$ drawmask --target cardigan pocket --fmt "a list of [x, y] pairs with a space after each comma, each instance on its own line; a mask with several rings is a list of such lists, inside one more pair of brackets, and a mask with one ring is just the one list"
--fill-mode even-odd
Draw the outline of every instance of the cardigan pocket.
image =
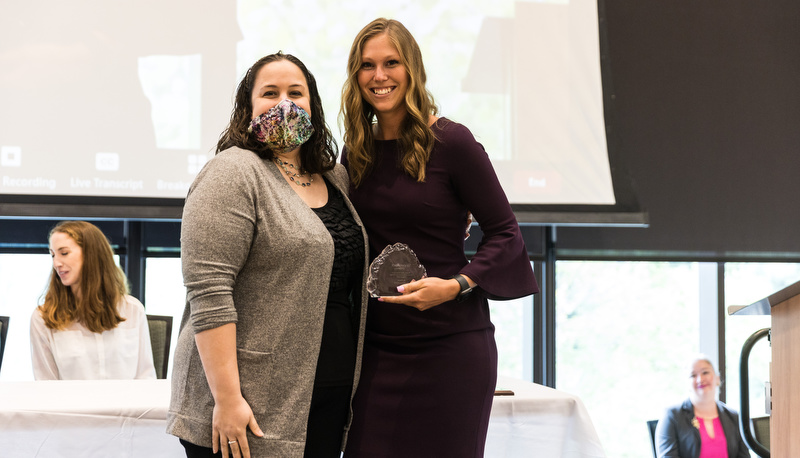
[[274, 403], [269, 399], [270, 391], [270, 386], [272, 382], [273, 364], [273, 353], [255, 351], [237, 348], [240, 382], [243, 397], [248, 403], [255, 414], [260, 415], [267, 413], [268, 407], [272, 406], [274, 410]]

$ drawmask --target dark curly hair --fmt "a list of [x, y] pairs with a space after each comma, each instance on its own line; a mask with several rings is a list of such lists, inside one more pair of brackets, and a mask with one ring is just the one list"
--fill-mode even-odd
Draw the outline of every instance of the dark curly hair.
[[338, 151], [336, 143], [325, 121], [321, 98], [319, 94], [315, 78], [299, 59], [290, 54], [285, 54], [280, 51], [261, 58], [251, 66], [238, 86], [229, 124], [221, 135], [216, 148], [216, 154], [233, 146], [252, 151], [264, 159], [272, 159], [275, 155], [267, 146], [257, 140], [248, 130], [252, 117], [252, 91], [258, 73], [263, 66], [276, 61], [285, 60], [295, 64], [305, 76], [310, 95], [311, 121], [315, 131], [307, 142], [300, 147], [300, 168], [310, 173], [322, 173], [332, 169], [336, 163]]

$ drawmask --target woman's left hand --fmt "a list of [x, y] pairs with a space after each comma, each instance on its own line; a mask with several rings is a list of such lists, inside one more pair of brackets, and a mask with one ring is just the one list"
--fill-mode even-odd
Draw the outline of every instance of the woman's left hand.
[[453, 279], [444, 279], [437, 277], [429, 277], [419, 280], [413, 281], [398, 287], [398, 291], [403, 294], [399, 296], [382, 296], [378, 300], [383, 302], [400, 304], [410, 306], [422, 311], [429, 309], [442, 303], [456, 298], [461, 290], [459, 283]]

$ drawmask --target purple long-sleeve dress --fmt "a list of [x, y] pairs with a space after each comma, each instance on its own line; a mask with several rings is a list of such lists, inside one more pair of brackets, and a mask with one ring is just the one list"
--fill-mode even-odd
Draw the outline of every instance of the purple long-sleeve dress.
[[[482, 457], [497, 374], [497, 352], [487, 299], [510, 299], [537, 293], [538, 288], [518, 225], [485, 151], [466, 127], [441, 117], [433, 126], [437, 140], [426, 168], [426, 182], [420, 183], [405, 173], [398, 164], [401, 155], [397, 140], [376, 141], [377, 164], [358, 188], [351, 187], [350, 197], [368, 231], [371, 260], [388, 245], [401, 242], [410, 246], [427, 270], [428, 276], [446, 278], [461, 272], [480, 285], [467, 300], [446, 302], [423, 312], [408, 306], [370, 300], [362, 372], [353, 407], [354, 417], [347, 443], [345, 457], [416, 457]], [[475, 256], [468, 263], [464, 251], [464, 236], [468, 210], [473, 213], [484, 234]], [[342, 163], [348, 166], [345, 150]]]

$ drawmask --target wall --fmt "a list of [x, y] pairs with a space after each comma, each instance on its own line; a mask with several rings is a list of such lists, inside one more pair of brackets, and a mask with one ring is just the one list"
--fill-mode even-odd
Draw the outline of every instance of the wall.
[[717, 2], [641, 0], [605, 1], [610, 58], [616, 108], [616, 126], [621, 142], [621, 154], [633, 178], [640, 202], [650, 215], [650, 228], [559, 228], [557, 245], [564, 250], [600, 250], [692, 252], [693, 257], [739, 256], [743, 251], [767, 256], [775, 252], [800, 254], [800, 185], [800, 50], [800, 2], [785, 0], [766, 2], [722, 1]]

